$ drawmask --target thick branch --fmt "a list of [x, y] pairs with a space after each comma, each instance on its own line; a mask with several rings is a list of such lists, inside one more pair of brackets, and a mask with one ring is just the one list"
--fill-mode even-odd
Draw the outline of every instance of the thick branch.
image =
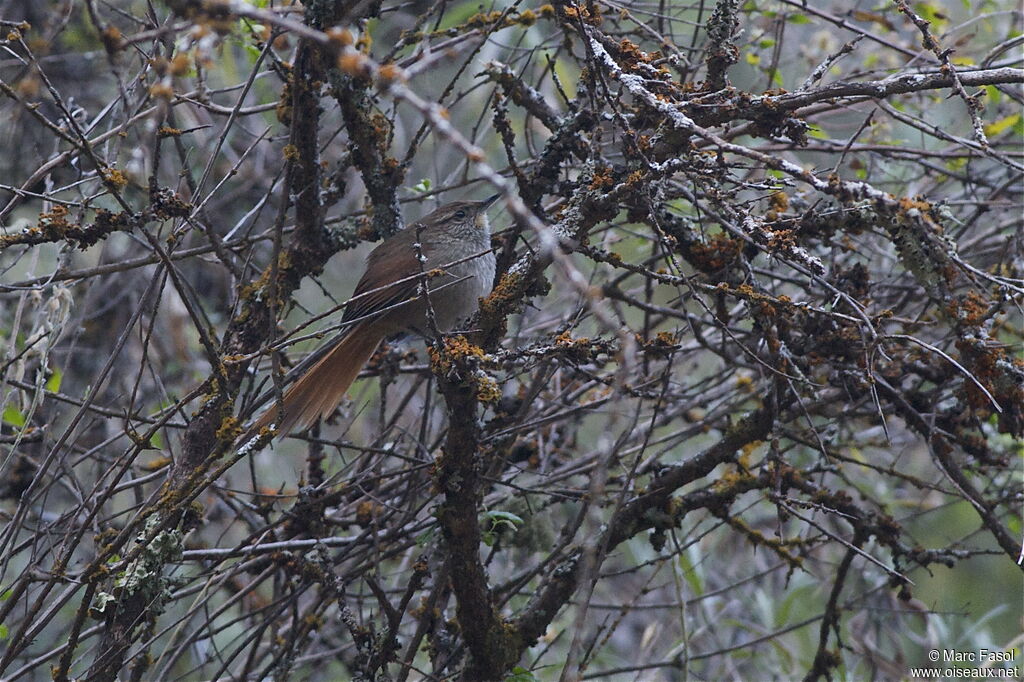
[[471, 657], [463, 676], [467, 680], [498, 680], [518, 659], [525, 648], [507, 631], [504, 623], [493, 604], [486, 572], [480, 558], [481, 538], [479, 524], [479, 507], [481, 496], [478, 449], [479, 431], [476, 391], [473, 385], [442, 378], [439, 383], [446, 402], [449, 419], [448, 433], [443, 453], [438, 465], [438, 483], [445, 497], [439, 512], [439, 521], [445, 537], [448, 570], [456, 602], [457, 618]]

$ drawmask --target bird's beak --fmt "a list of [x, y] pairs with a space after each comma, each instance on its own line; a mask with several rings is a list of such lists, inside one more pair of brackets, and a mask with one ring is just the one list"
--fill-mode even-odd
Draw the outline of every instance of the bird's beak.
[[486, 209], [492, 205], [495, 201], [501, 197], [500, 193], [491, 196], [487, 198], [482, 201], [482, 208]]

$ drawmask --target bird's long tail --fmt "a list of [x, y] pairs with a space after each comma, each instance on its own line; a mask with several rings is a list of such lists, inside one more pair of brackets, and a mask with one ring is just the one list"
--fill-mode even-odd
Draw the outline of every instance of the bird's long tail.
[[[297, 425], [305, 429], [320, 418], [328, 416], [339, 403], [383, 338], [382, 333], [371, 324], [360, 324], [351, 329], [318, 361], [285, 390], [283, 397], [283, 415], [277, 425], [277, 433], [284, 436]], [[274, 404], [267, 409], [246, 432], [246, 440], [274, 422], [278, 422], [280, 413], [278, 405]]]

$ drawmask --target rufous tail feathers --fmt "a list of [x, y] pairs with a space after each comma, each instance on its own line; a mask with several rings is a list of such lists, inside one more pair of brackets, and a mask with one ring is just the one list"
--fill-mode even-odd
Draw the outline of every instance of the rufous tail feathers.
[[[328, 416], [339, 403], [383, 338], [382, 333], [372, 325], [362, 324], [351, 329], [315, 364], [286, 389], [283, 396], [283, 417], [276, 427], [277, 435], [285, 435], [297, 425], [305, 429], [321, 418]], [[247, 438], [258, 434], [263, 428], [277, 421], [280, 414], [276, 403], [269, 406], [247, 431]]]

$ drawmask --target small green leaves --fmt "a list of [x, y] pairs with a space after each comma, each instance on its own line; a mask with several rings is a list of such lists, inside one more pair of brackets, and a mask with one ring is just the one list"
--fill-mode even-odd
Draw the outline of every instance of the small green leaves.
[[503, 511], [487, 511], [482, 514], [483, 518], [491, 521], [494, 526], [498, 526], [505, 524], [513, 530], [525, 522], [520, 516], [511, 512]]
[[1021, 112], [1017, 112], [992, 123], [988, 124], [984, 126], [984, 131], [987, 136], [996, 136], [1008, 129], [1017, 126], [1022, 120]]
[[45, 383], [45, 389], [50, 392], [59, 392], [63, 376], [63, 372], [58, 368], [54, 368], [50, 376]]
[[512, 670], [510, 675], [505, 677], [504, 682], [537, 682], [537, 678], [528, 670], [520, 666], [515, 666]]
[[520, 526], [525, 523], [521, 517], [511, 512], [503, 511], [485, 511], [481, 516], [481, 521], [489, 521], [489, 526], [482, 534], [482, 540], [488, 546], [493, 546], [497, 540], [498, 535], [504, 527], [514, 532]]
[[3, 410], [2, 419], [3, 422], [19, 428], [26, 426], [26, 418], [15, 406], [10, 405]]

